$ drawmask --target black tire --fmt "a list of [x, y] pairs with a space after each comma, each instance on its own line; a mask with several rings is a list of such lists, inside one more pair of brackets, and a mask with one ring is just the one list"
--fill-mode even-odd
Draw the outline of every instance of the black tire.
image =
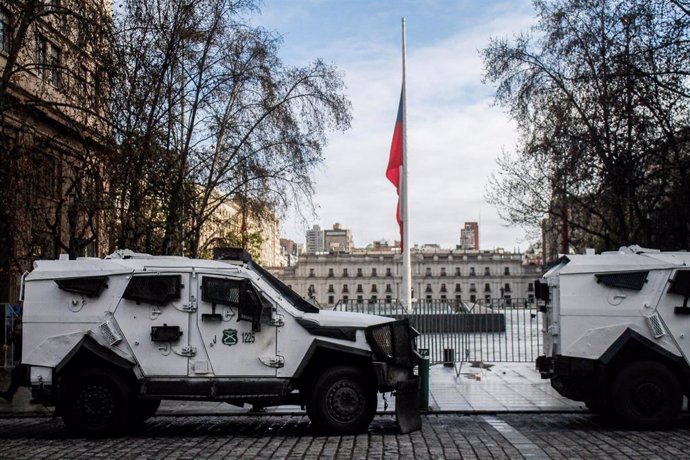
[[585, 406], [593, 413], [601, 415], [608, 415], [610, 411], [606, 405], [599, 401], [589, 400], [584, 402]]
[[136, 423], [140, 423], [145, 421], [154, 416], [159, 407], [161, 403], [161, 400], [153, 399], [138, 399], [133, 402], [131, 411], [131, 415], [132, 421]]
[[682, 403], [682, 392], [680, 383], [674, 373], [665, 365], [652, 361], [640, 361], [628, 364], [619, 371], [613, 381], [611, 396], [611, 408], [613, 413], [621, 423], [632, 428], [645, 429], [654, 429], [666, 426], [676, 419], [681, 409]]
[[354, 367], [346, 366], [330, 367], [317, 377], [312, 387], [307, 406], [307, 413], [312, 423], [317, 430], [331, 434], [345, 435], [359, 433], [366, 430], [375, 413], [377, 404], [377, 393], [375, 388], [367, 384], [367, 380], [362, 372]]
[[65, 397], [62, 403], [62, 417], [68, 428], [76, 434], [88, 437], [95, 437], [118, 434], [124, 430], [130, 411], [130, 390], [124, 378], [112, 370], [99, 368], [95, 368], [82, 371], [69, 380]]

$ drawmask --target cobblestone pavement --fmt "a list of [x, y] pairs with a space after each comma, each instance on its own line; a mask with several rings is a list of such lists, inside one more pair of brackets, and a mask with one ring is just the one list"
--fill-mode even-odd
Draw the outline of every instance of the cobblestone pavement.
[[412, 458], [583, 458], [684, 458], [690, 450], [690, 417], [683, 418], [669, 431], [625, 431], [598, 416], [584, 413], [568, 414], [513, 414], [479, 415], [440, 414], [423, 416], [423, 430], [406, 435], [397, 434], [392, 416], [377, 416], [366, 434], [355, 436], [321, 436], [313, 430], [306, 416], [162, 416], [152, 418], [132, 433], [122, 437], [93, 440], [71, 437], [60, 420], [46, 417], [0, 418], [0, 458], [171, 458], [314, 458], [371, 459]]

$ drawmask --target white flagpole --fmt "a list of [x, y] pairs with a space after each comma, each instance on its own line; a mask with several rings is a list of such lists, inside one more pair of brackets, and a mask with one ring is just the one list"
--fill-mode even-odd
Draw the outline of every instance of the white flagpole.
[[411, 280], [411, 260], [410, 255], [409, 232], [408, 201], [407, 197], [408, 193], [407, 152], [407, 121], [406, 88], [406, 26], [405, 19], [403, 16], [402, 21], [402, 72], [403, 76], [402, 81], [403, 131], [402, 154], [401, 189], [400, 199], [401, 213], [401, 217], [403, 228], [402, 240], [403, 248], [403, 298], [404, 306], [408, 311], [412, 311]]

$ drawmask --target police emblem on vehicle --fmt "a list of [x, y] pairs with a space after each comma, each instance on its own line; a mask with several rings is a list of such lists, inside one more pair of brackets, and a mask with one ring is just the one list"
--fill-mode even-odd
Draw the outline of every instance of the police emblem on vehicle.
[[238, 344], [237, 330], [233, 329], [226, 329], [228, 330], [223, 330], [223, 334], [222, 343], [225, 345], [230, 346]]

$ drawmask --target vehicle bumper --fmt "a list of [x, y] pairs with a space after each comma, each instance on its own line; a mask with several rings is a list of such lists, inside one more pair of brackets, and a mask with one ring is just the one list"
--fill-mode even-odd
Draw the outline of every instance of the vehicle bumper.
[[397, 386], [399, 382], [404, 382], [410, 380], [412, 377], [412, 370], [404, 367], [397, 366], [384, 362], [377, 361], [373, 363], [376, 374], [378, 391], [382, 392], [393, 391]]
[[537, 360], [537, 368], [543, 378], [550, 379], [552, 387], [557, 390], [559, 394], [570, 399], [578, 401], [598, 401], [603, 398], [604, 378], [603, 365], [597, 360], [557, 355], [553, 357], [540, 356]]
[[[414, 375], [413, 370], [408, 368], [389, 364], [390, 363], [378, 361], [374, 363], [374, 368], [376, 372], [378, 391], [384, 392], [389, 391], [395, 391], [395, 408], [397, 425], [401, 433], [405, 434], [421, 429], [420, 398], [421, 385], [420, 378]], [[415, 351], [415, 357], [420, 357]]]

